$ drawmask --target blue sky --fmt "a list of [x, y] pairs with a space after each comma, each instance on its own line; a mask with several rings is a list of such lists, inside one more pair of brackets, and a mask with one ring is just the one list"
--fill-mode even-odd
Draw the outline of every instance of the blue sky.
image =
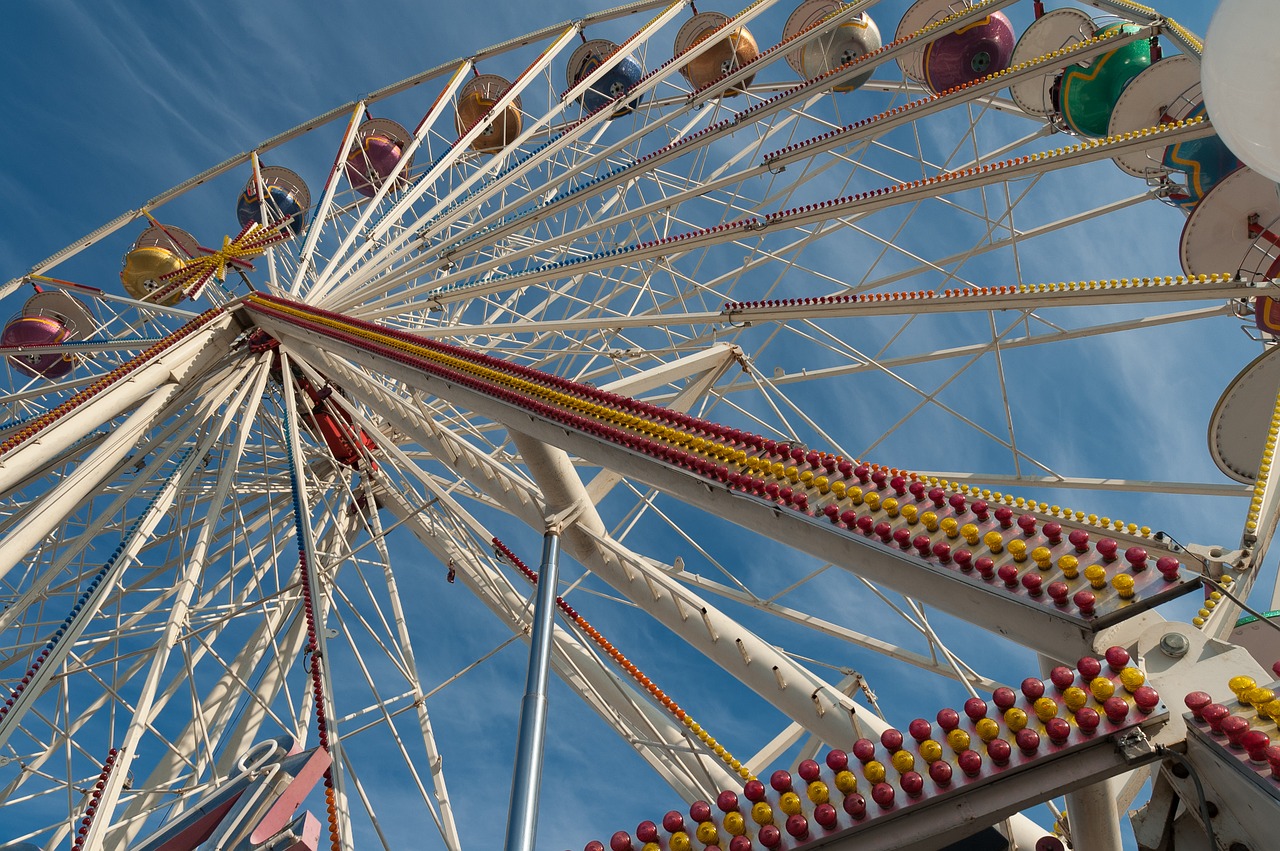
[[[8, 202], [0, 235], [0, 280], [7, 280], [82, 234], [214, 163], [368, 91], [461, 54], [587, 11], [578, 2], [516, 3], [506, 0], [479, 16], [445, 3], [155, 3], [143, 13], [129, 7], [61, 2], [11, 4], [6, 10], [5, 49], [0, 54], [3, 74], [0, 189]], [[569, 779], [543, 810], [544, 837], [567, 846], [635, 824], [638, 812], [655, 819], [675, 802], [655, 789], [657, 783], [603, 731], [561, 720], [554, 728], [550, 772]], [[1162, 415], [1185, 379], [1191, 413], [1170, 428], [1179, 470], [1185, 457], [1195, 479], [1218, 475], [1203, 459], [1204, 421], [1220, 387], [1239, 364], [1240, 340], [1223, 345], [1231, 353], [1206, 381], [1137, 357], [1127, 341], [1102, 340], [1072, 365], [1137, 387], [1123, 411], [1079, 411], [1105, 429], [1141, 431]], [[517, 644], [502, 653], [501, 666], [483, 670], [442, 708], [463, 723], [452, 733], [473, 755], [452, 761], [486, 774], [487, 803], [470, 813], [479, 848], [500, 829], [524, 653]], [[688, 695], [739, 755], [750, 755], [767, 729], [733, 688], [706, 688], [702, 675], [660, 627], [628, 617], [626, 606], [584, 596], [580, 607], [619, 619], [617, 628], [647, 669], [666, 673], [675, 696]], [[732, 558], [785, 564], [789, 552], [709, 522], [699, 531]], [[954, 688], [917, 684], [901, 672], [859, 659], [857, 665], [882, 674], [876, 688], [891, 700], [923, 688], [923, 712], [953, 698]], [[1165, 274], [1176, 273], [1176, 213], [1159, 210], [1157, 235], [1133, 253], [1159, 252]], [[450, 645], [450, 658], [481, 655], [499, 642], [497, 630], [430, 635]], [[1235, 507], [1179, 510], [1187, 523], [1209, 535], [1233, 527]], [[1210, 4], [1181, 0], [1161, 6], [1197, 33], [1206, 30]], [[629, 774], [618, 799], [601, 808], [592, 793], [595, 774]], [[1043, 249], [1046, 267], [1078, 265], [1085, 248], [1067, 239]], [[518, 541], [525, 561], [537, 561], [536, 534], [516, 529], [498, 533]], [[1040, 434], [1052, 435], [1059, 410], [1050, 406], [1035, 423]], [[1049, 354], [1039, 365], [1039, 380], [1051, 382], [1061, 365]], [[1042, 451], [1068, 459], [1080, 453], [1069, 439]], [[462, 594], [428, 571], [430, 594]], [[504, 704], [466, 718], [468, 706], [482, 706], [497, 694]], [[882, 635], [907, 637], [903, 626], [884, 620]], [[1174, 348], [1203, 345], [1189, 335], [1171, 341]], [[1109, 460], [1122, 470], [1133, 460], [1117, 455]], [[893, 20], [880, 20], [886, 40], [892, 37]], [[1159, 459], [1146, 459], [1141, 469], [1160, 469]], [[916, 232], [907, 236], [927, 244], [932, 235]], [[496, 827], [475, 814], [488, 810]], [[1124, 501], [1104, 494], [1103, 506]], [[552, 700], [571, 700], [562, 687]], [[1011, 668], [1032, 662], [1025, 653]]]

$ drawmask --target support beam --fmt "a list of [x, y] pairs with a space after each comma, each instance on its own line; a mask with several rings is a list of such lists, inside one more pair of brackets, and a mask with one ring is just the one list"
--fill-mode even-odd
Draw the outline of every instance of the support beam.
[[540, 793], [548, 702], [547, 689], [560, 554], [560, 526], [558, 521], [551, 521], [544, 535], [538, 587], [535, 599], [525, 693], [522, 701], [504, 851], [534, 851], [538, 804]]
[[[532, 440], [518, 442], [531, 468], [572, 469], [566, 457], [554, 460], [545, 447], [552, 444], [658, 488], [678, 498], [960, 617], [984, 608], [990, 611], [989, 627], [1051, 656], [1091, 652], [1094, 631], [1194, 589], [1194, 582], [1178, 573], [1180, 563], [1199, 564], [1132, 526], [1099, 526], [1037, 511], [1033, 505], [1018, 504], [1019, 516], [1004, 506], [992, 514], [985, 502], [966, 496], [967, 490], [922, 489], [906, 496], [905, 480], [891, 487], [886, 473], [874, 484], [867, 467], [835, 473], [835, 457], [801, 450], [799, 458], [757, 436], [700, 437], [727, 433], [720, 426], [660, 410], [529, 371], [514, 371], [502, 362], [440, 344], [420, 345], [410, 336], [334, 315], [308, 311], [256, 296], [250, 311], [271, 333], [314, 354], [315, 335], [325, 335], [328, 350], [500, 422]], [[1101, 575], [1101, 583], [1074, 604], [1072, 596], [1095, 581], [1080, 571], [1114, 561], [1122, 548], [1143, 548], [1143, 560], [1162, 558], [1160, 571], [1138, 569], [1126, 574], [1127, 587], [1117, 583], [1125, 561]], [[968, 545], [987, 563], [955, 562], [949, 554]], [[802, 465], [811, 479], [801, 482], [782, 473], [786, 462]], [[1029, 579], [1038, 579], [1066, 593], [1061, 606]], [[677, 632], [688, 633], [689, 613], [676, 608]], [[921, 513], [916, 520], [898, 518], [898, 501]], [[1075, 530], [1087, 535], [1082, 549], [1064, 537]], [[544, 489], [565, 475], [536, 473]], [[1049, 558], [1040, 574], [1026, 557]], [[830, 474], [842, 487], [819, 490]], [[623, 572], [622, 585], [637, 581], [630, 571]], [[933, 514], [928, 530], [917, 520]], [[950, 533], [934, 522], [953, 522]], [[580, 500], [565, 493], [566, 507]], [[1013, 572], [996, 578], [996, 567]]]

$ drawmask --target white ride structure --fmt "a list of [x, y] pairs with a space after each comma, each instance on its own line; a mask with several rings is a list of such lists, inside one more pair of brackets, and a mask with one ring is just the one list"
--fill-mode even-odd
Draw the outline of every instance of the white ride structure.
[[[0, 677], [0, 848], [146, 849], [487, 848], [532, 848], [541, 804], [541, 844], [595, 849], [942, 848], [970, 837], [975, 847], [1118, 849], [1129, 808], [1139, 847], [1265, 849], [1280, 822], [1279, 640], [1265, 615], [1237, 624], [1248, 595], [1280, 609], [1260, 580], [1278, 516], [1271, 464], [1280, 427], [1280, 375], [1273, 362], [1280, 197], [1217, 140], [1199, 94], [1200, 40], [1173, 20], [1129, 0], [1046, 8], [1031, 0], [761, 3], [735, 13], [642, 1], [509, 40], [380, 90], [262, 143], [128, 212], [9, 282], [0, 453]], [[335, 153], [323, 163], [294, 158], [320, 139]], [[538, 542], [551, 593], [535, 596]], [[519, 679], [529, 674], [518, 744]]]

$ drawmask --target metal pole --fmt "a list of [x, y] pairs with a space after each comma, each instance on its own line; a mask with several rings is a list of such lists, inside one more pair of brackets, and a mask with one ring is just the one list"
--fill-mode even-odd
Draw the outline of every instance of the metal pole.
[[[1119, 851], [1123, 846], [1119, 807], [1117, 801], [1118, 783], [1112, 779], [1107, 779], [1069, 793], [1065, 796], [1068, 826], [1073, 848], [1103, 851]], [[1037, 654], [1042, 675], [1047, 676], [1051, 669], [1060, 662], [1043, 654]]]
[[558, 573], [560, 528], [549, 525], [544, 537], [544, 544], [533, 616], [530, 652], [525, 694], [523, 698], [504, 851], [533, 851], [535, 836], [547, 710], [547, 685]]

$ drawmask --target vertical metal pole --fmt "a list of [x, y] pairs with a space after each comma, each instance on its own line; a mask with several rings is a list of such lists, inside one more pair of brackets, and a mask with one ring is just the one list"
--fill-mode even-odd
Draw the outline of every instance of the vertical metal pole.
[[[1119, 791], [1119, 783], [1107, 779], [1065, 795], [1067, 821], [1073, 847], [1083, 849], [1103, 851], [1121, 851], [1123, 844], [1117, 795]], [[1052, 667], [1062, 663], [1040, 653], [1038, 657], [1042, 675], [1047, 676]]]
[[558, 574], [560, 528], [549, 525], [544, 537], [544, 543], [533, 617], [530, 652], [525, 694], [523, 698], [504, 851], [533, 851], [535, 837], [547, 709], [547, 686]]

